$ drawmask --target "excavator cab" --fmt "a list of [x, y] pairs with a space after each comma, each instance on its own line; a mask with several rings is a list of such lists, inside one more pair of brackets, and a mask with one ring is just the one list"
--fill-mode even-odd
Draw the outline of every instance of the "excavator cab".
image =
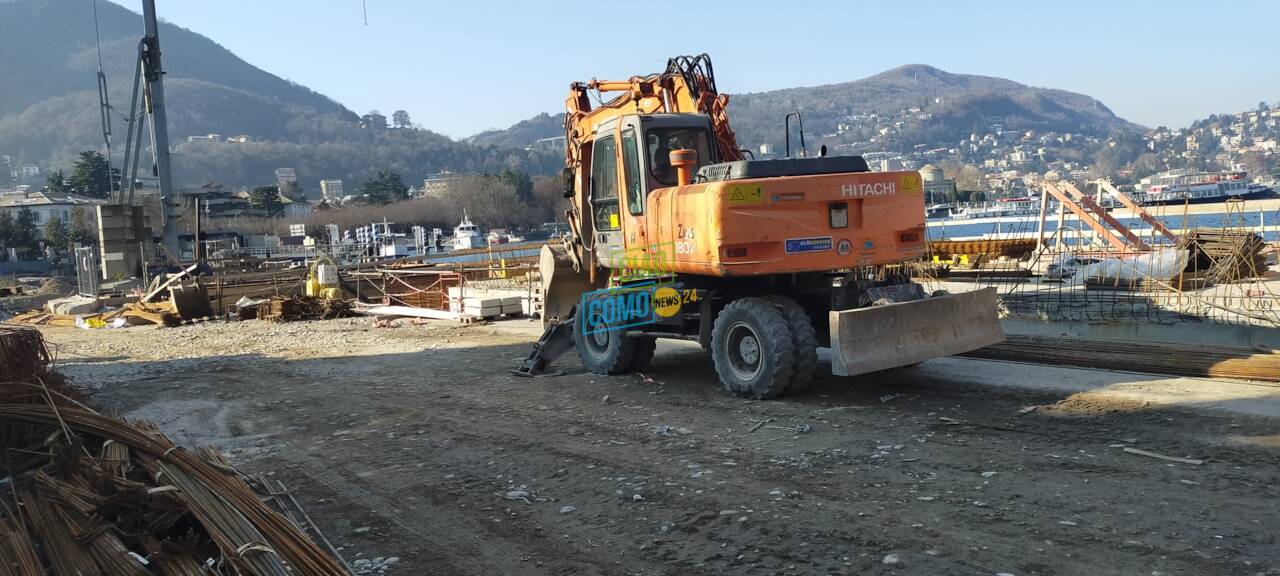
[[583, 147], [589, 149], [587, 196], [593, 232], [587, 244], [603, 267], [614, 269], [629, 267], [636, 259], [654, 257], [645, 242], [649, 234], [646, 215], [646, 204], [652, 191], [677, 186], [677, 170], [671, 161], [671, 151], [694, 150], [698, 166], [716, 163], [718, 159], [710, 122], [705, 116], [690, 114], [652, 114], [623, 116], [597, 125], [593, 139]]

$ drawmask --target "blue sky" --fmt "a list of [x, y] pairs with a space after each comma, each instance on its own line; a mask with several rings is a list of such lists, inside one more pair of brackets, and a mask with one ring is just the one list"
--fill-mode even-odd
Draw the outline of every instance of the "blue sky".
[[[1121, 116], [1144, 125], [1180, 127], [1209, 114], [1234, 111], [1280, 100], [1280, 1], [994, 1], [805, 2], [719, 1], [639, 2], [367, 0], [368, 26], [363, 23], [361, 0], [157, 0], [160, 18], [210, 37], [254, 65], [328, 95], [357, 112], [407, 110], [415, 123], [457, 138], [508, 125], [538, 113], [562, 111], [565, 89], [572, 80], [619, 78], [661, 70], [668, 55], [710, 52], [722, 92], [749, 92], [850, 81], [908, 63], [925, 63], [953, 72], [1000, 76], [1031, 85], [1065, 89], [1095, 96]], [[142, 0], [114, 0], [140, 12]]]

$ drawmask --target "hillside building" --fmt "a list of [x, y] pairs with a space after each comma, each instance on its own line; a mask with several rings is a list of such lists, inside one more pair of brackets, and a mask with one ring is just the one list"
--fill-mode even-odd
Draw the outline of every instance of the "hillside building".
[[954, 179], [945, 178], [942, 170], [931, 164], [927, 164], [919, 170], [923, 183], [927, 203], [931, 204], [948, 202], [956, 197], [956, 185]]
[[448, 192], [451, 182], [458, 180], [460, 176], [447, 170], [443, 170], [429, 175], [424, 179], [422, 190], [423, 197], [441, 198]]
[[322, 199], [331, 204], [340, 203], [344, 197], [343, 182], [341, 179], [328, 179], [320, 181], [320, 189]]

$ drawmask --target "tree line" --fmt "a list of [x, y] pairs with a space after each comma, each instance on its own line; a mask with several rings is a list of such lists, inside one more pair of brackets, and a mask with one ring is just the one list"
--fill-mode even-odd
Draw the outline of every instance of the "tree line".
[[37, 224], [35, 212], [26, 206], [15, 212], [6, 210], [0, 212], [0, 244], [7, 258], [8, 248], [16, 249], [19, 253], [31, 256], [38, 254], [41, 248], [48, 248], [58, 253], [68, 251], [73, 243], [88, 244], [94, 241], [95, 234], [92, 218], [82, 207], [74, 208], [71, 212], [69, 222], [57, 216], [50, 217], [42, 226]]
[[[317, 204], [309, 216], [298, 218], [242, 218], [222, 225], [241, 229], [248, 233], [286, 234], [290, 224], [303, 223], [315, 234], [326, 225], [332, 223], [345, 230], [385, 220], [396, 224], [395, 229], [406, 231], [413, 225], [450, 230], [459, 223], [464, 213], [483, 228], [532, 228], [547, 222], [558, 220], [567, 203], [562, 194], [561, 180], [553, 177], [535, 176], [509, 170], [494, 174], [464, 175], [449, 181], [445, 189], [436, 196], [411, 198], [399, 174], [390, 170], [382, 170], [358, 186], [356, 199], [344, 205], [331, 206], [323, 202]], [[265, 192], [257, 207], [266, 209]], [[250, 192], [251, 204], [258, 195]]]

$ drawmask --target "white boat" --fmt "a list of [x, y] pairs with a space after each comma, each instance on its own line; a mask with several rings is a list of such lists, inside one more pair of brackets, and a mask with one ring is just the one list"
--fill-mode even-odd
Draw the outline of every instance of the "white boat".
[[1145, 205], [1188, 204], [1220, 202], [1234, 198], [1242, 199], [1264, 197], [1274, 194], [1270, 187], [1260, 184], [1252, 184], [1248, 181], [1247, 172], [1241, 171], [1217, 172], [1173, 171], [1144, 179], [1145, 187], [1140, 187], [1134, 199]]
[[492, 229], [486, 238], [489, 245], [494, 245], [508, 242], [508, 232], [504, 229]]
[[974, 219], [1023, 216], [1031, 216], [1038, 215], [1040, 208], [1039, 199], [1034, 197], [1000, 199], [995, 201], [952, 209], [949, 216], [941, 219], [950, 220], [970, 220]]
[[459, 225], [455, 227], [452, 242], [452, 250], [460, 250], [486, 247], [486, 242], [484, 236], [480, 234], [477, 226], [471, 222], [464, 211], [463, 218]]

